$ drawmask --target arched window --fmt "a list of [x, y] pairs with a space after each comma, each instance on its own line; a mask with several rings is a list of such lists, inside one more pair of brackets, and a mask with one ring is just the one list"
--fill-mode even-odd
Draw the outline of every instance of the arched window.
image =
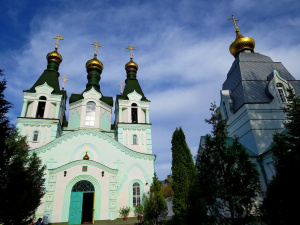
[[46, 100], [47, 100], [45, 96], [41, 96], [39, 99], [37, 110], [36, 117], [43, 118], [44, 116], [45, 108], [46, 104]]
[[132, 143], [133, 145], [137, 145], [137, 135], [134, 134], [132, 137], [133, 138]]
[[283, 102], [281, 103], [286, 103], [287, 101], [284, 87], [283, 86], [281, 83], [277, 83], [276, 86], [278, 92], [281, 100]]
[[33, 136], [32, 142], [33, 141], [34, 142], [38, 142], [39, 131], [38, 133], [38, 131], [34, 131]]
[[132, 123], [138, 123], [138, 115], [137, 108], [137, 104], [134, 103], [130, 106], [132, 106], [131, 109], [131, 117]]
[[93, 102], [88, 102], [86, 108], [86, 114], [85, 125], [88, 126], [94, 126], [95, 124], [95, 110], [96, 104]]
[[140, 205], [140, 187], [139, 183], [135, 182], [133, 185], [133, 207], [135, 207], [139, 205]]
[[80, 180], [82, 181], [78, 181], [74, 186], [73, 185], [72, 192], [85, 192], [90, 191], [88, 192], [93, 192], [95, 191], [94, 188], [93, 184], [90, 182], [86, 180]]
[[228, 114], [226, 105], [224, 101], [223, 102], [223, 106], [225, 114], [225, 116], [226, 118], [224, 119], [228, 119]]

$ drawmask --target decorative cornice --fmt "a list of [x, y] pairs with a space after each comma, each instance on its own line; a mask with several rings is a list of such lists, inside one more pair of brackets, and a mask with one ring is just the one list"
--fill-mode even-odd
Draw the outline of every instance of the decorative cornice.
[[117, 169], [113, 169], [106, 166], [100, 163], [94, 161], [88, 160], [77, 160], [61, 166], [53, 169], [49, 169], [49, 174], [55, 174], [68, 169], [75, 166], [80, 165], [89, 165], [94, 166], [105, 171], [109, 173], [116, 174], [118, 173], [118, 171]]
[[32, 151], [38, 154], [44, 152], [48, 151], [64, 141], [75, 138], [79, 136], [86, 135], [92, 135], [102, 139], [110, 143], [118, 149], [119, 149], [127, 155], [131, 156], [130, 157], [147, 160], [151, 160], [153, 161], [155, 157], [155, 155], [151, 154], [142, 153], [134, 151], [124, 146], [120, 143], [114, 139], [106, 135], [99, 131], [95, 130], [78, 130], [66, 134], [41, 147], [31, 150]]

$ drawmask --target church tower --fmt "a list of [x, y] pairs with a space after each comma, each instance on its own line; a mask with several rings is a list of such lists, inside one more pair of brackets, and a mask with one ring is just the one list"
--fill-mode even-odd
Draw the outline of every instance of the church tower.
[[143, 153], [152, 154], [151, 124], [150, 123], [149, 116], [150, 102], [145, 96], [141, 88], [137, 78], [138, 65], [133, 60], [132, 55], [132, 50], [135, 50], [131, 44], [129, 47], [131, 57], [129, 62], [125, 65], [125, 69], [127, 74], [127, 78], [125, 81], [125, 86], [124, 90], [121, 94], [116, 96], [115, 113], [115, 120], [116, 138], [120, 143], [129, 148], [135, 151]]
[[58, 79], [60, 75], [58, 71], [60, 63], [62, 62], [62, 57], [57, 50], [59, 40], [63, 40], [59, 34], [52, 38], [57, 39], [55, 50], [48, 53], [46, 58], [48, 63], [47, 68], [30, 89], [22, 92], [24, 93], [23, 104], [21, 115], [17, 120], [17, 127], [22, 135], [27, 137], [30, 148], [37, 148], [46, 144], [62, 135], [62, 128], [65, 120], [66, 100], [66, 91], [60, 89]]
[[67, 130], [71, 131], [81, 129], [97, 129], [113, 137], [113, 132], [111, 132], [111, 116], [113, 104], [113, 100], [112, 97], [107, 97], [103, 96], [101, 92], [99, 83], [101, 78], [101, 74], [103, 70], [103, 66], [102, 62], [97, 59], [97, 47], [101, 47], [97, 41], [91, 45], [95, 45], [95, 51], [94, 58], [90, 59], [86, 64], [87, 76], [88, 83], [86, 85], [86, 89], [80, 94], [72, 94], [69, 101], [70, 106], [69, 121]]
[[230, 52], [235, 58], [233, 63], [222, 86], [220, 107], [223, 118], [227, 119], [229, 135], [230, 137], [238, 136], [241, 144], [245, 146], [250, 156], [257, 163], [265, 189], [267, 184], [274, 174], [271, 144], [273, 136], [275, 132], [282, 132], [284, 128], [285, 115], [282, 109], [287, 101], [287, 89], [290, 88], [294, 91], [296, 95], [300, 96], [300, 82], [294, 78], [280, 62], [274, 62], [270, 57], [254, 52], [255, 44], [254, 39], [242, 36], [236, 24], [237, 19], [232, 16], [236, 30], [236, 38], [230, 47]]

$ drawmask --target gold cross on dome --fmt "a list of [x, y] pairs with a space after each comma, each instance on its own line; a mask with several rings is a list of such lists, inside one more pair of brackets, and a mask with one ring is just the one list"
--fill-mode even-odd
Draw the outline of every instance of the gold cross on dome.
[[130, 45], [129, 48], [125, 48], [130, 50], [130, 53], [129, 53], [131, 57], [130, 58], [132, 61], [133, 57], [132, 50], [137, 50], [135, 49], [134, 49], [132, 45]]
[[97, 51], [98, 53], [97, 47], [103, 47], [98, 44], [100, 43], [96, 41], [93, 43], [91, 44], [93, 45], [97, 48], [94, 49], [95, 51], [94, 55], [97, 56]]
[[62, 36], [59, 34], [58, 34], [54, 37], [51, 38], [58, 40], [55, 42], [56, 48], [55, 46], [56, 51], [59, 45], [58, 42], [59, 40], [63, 40], [65, 39], [60, 37]]
[[228, 19], [231, 20], [233, 20], [234, 24], [236, 30], [238, 31], [238, 27], [236, 23], [236, 21], [239, 21], [239, 19], [236, 19], [232, 14], [232, 18]]
[[66, 80], [67, 81], [69, 81], [69, 78], [68, 80], [66, 76], [63, 77], [59, 79], [62, 80], [63, 80], [62, 87], [63, 85], [62, 90], [64, 90]]
[[123, 89], [122, 89], [125, 85], [123, 83], [122, 81], [120, 84], [117, 85], [120, 86], [121, 95], [123, 93]]

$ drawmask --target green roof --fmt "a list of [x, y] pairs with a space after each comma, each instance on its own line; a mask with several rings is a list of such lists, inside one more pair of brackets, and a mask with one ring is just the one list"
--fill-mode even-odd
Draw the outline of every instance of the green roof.
[[[69, 100], [69, 104], [70, 104], [79, 100], [84, 99], [83, 95], [83, 93], [88, 91], [94, 86], [91, 86], [87, 88], [82, 92], [82, 94], [72, 94]], [[105, 103], [111, 106], [113, 106], [113, 98], [111, 97], [103, 96], [101, 92], [101, 91], [96, 88], [93, 88], [102, 95], [100, 99], [98, 99]]]
[[58, 78], [59, 76], [59, 72], [51, 70], [46, 69], [43, 73], [35, 83], [30, 89], [25, 92], [29, 92], [34, 93], [36, 92], [35, 88], [38, 86], [43, 85], [45, 82], [54, 89], [52, 93], [53, 94], [65, 95], [66, 93], [66, 91], [64, 90], [60, 90]]
[[117, 99], [128, 100], [128, 94], [133, 93], [131, 92], [135, 91], [142, 96], [141, 100], [150, 102], [149, 101], [145, 96], [143, 92], [137, 79], [133, 79], [131, 78], [126, 80], [126, 83], [124, 91], [122, 95], [117, 95]]

